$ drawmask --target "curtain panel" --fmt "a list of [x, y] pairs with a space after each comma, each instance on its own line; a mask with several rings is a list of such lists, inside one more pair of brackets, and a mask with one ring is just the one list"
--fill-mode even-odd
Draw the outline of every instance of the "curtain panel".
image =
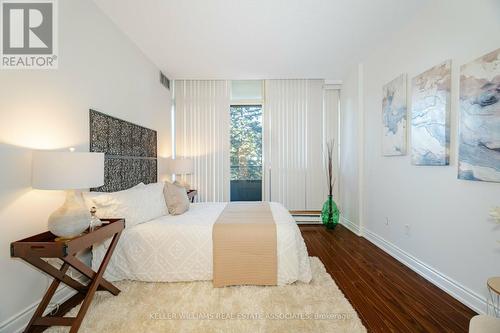
[[282, 203], [290, 210], [320, 210], [327, 196], [326, 172], [325, 167], [325, 142], [332, 138], [337, 138], [338, 128], [338, 90], [324, 90], [324, 80], [303, 80], [265, 80], [264, 142], [264, 156], [266, 176], [264, 181], [265, 191], [265, 199]]
[[206, 202], [212, 202], [229, 201], [229, 147], [230, 119], [229, 115], [230, 105], [230, 82], [222, 80], [176, 80], [174, 84], [175, 114], [175, 124], [176, 156], [192, 158], [194, 163], [194, 172], [190, 175], [183, 176], [192, 187], [198, 190], [197, 201]]

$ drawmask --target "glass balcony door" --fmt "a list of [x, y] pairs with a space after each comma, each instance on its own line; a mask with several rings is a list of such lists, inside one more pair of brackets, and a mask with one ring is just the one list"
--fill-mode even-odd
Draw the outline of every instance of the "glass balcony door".
[[231, 125], [230, 138], [230, 168], [231, 172], [230, 179], [230, 201], [262, 201], [262, 105], [231, 105], [230, 110]]

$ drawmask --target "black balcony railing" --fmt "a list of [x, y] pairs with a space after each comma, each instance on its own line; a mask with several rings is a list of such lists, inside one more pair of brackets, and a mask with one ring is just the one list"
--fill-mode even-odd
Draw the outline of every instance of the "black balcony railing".
[[262, 201], [262, 166], [258, 165], [253, 165], [251, 166], [231, 166], [231, 174], [230, 189], [231, 201]]

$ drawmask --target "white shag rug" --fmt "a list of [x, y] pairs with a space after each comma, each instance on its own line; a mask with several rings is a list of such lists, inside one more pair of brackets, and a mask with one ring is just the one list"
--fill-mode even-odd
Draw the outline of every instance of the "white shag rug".
[[[280, 287], [242, 286], [219, 288], [213, 288], [212, 281], [172, 283], [152, 283], [132, 281], [122, 281], [115, 284], [122, 291], [117, 297], [107, 292], [97, 292], [79, 331], [83, 333], [97, 332], [104, 333], [141, 332], [280, 332], [366, 332], [365, 328], [354, 310], [325, 269], [321, 261], [315, 257], [310, 257], [313, 279], [310, 284], [297, 283]], [[69, 327], [53, 327], [45, 332], [69, 332]], [[79, 307], [76, 307], [67, 316], [75, 316]]]

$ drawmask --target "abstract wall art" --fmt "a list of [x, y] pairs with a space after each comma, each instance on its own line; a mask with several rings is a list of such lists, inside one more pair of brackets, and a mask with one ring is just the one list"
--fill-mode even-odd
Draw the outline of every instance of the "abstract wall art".
[[402, 74], [382, 87], [383, 88], [382, 113], [383, 127], [382, 148], [383, 156], [392, 156], [405, 155], [407, 150], [407, 81], [406, 74]]
[[411, 121], [411, 140], [412, 164], [434, 166], [449, 165], [450, 125], [450, 98], [451, 76], [451, 61], [449, 60], [435, 66], [412, 79], [412, 98]]
[[500, 182], [500, 52], [500, 48], [467, 64], [461, 66], [460, 79], [459, 160], [458, 173], [458, 179], [495, 182]]

